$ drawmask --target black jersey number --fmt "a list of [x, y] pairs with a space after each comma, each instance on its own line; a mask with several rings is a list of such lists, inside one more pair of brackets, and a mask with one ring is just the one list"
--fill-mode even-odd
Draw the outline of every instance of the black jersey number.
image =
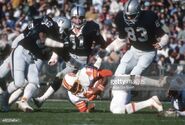
[[45, 17], [41, 23], [43, 25], [44, 25], [49, 28], [53, 26], [53, 23], [48, 19], [46, 18]]
[[[131, 27], [126, 27], [125, 30], [127, 33], [129, 38], [133, 41], [137, 41], [137, 40], [141, 42], [146, 42], [148, 39], [148, 35], [146, 29], [142, 27], [138, 27], [137, 26], [136, 31]], [[137, 37], [136, 35], [137, 33]]]
[[70, 38], [70, 42], [72, 43], [72, 49], [75, 50], [76, 48], [75, 35], [70, 35], [69, 40]]
[[29, 21], [27, 28], [28, 26], [29, 31], [30, 30], [34, 28], [34, 24], [32, 20], [30, 23]]

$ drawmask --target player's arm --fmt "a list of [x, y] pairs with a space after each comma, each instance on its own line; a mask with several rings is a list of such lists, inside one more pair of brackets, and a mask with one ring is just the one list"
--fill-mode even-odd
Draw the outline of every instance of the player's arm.
[[53, 65], [58, 62], [58, 58], [60, 57], [61, 58], [67, 63], [74, 66], [75, 68], [79, 69], [83, 67], [85, 65], [81, 63], [72, 57], [70, 56], [69, 52], [69, 48], [67, 47], [61, 48], [57, 47], [53, 49], [53, 54], [49, 62], [48, 63], [48, 64]]
[[87, 90], [84, 90], [84, 95], [87, 99], [88, 98], [89, 101], [94, 100], [97, 96], [98, 95], [99, 95], [103, 92], [106, 85], [106, 78], [112, 76], [112, 72], [111, 70], [103, 69], [102, 70], [98, 70], [100, 76], [94, 79], [91, 84]]
[[114, 23], [115, 23], [117, 32], [118, 32], [118, 37], [110, 44], [106, 47], [106, 52], [107, 50], [110, 54], [111, 51], [118, 51], [126, 44], [127, 40], [127, 33], [123, 30], [124, 28], [124, 23], [121, 21], [125, 19], [123, 19], [123, 14], [122, 12], [118, 12], [118, 14], [116, 15]]
[[160, 41], [155, 44], [153, 44], [153, 45], [155, 49], [159, 49], [160, 50], [161, 49], [168, 44], [169, 38], [170, 37], [166, 34], [164, 34], [160, 39]]
[[100, 50], [97, 55], [96, 60], [96, 62], [94, 64], [95, 67], [99, 69], [101, 65], [102, 61], [103, 58], [107, 56], [109, 56], [112, 51], [118, 52], [125, 44], [126, 46], [126, 39], [122, 39], [118, 37], [119, 38], [117, 38], [103, 50]]
[[[120, 21], [124, 19], [122, 19], [123, 17], [122, 12], [120, 12], [116, 15], [115, 20], [115, 22], [114, 22], [116, 26], [116, 29], [118, 33], [118, 37], [110, 44], [105, 48], [105, 50], [106, 54], [107, 55], [103, 54], [102, 55], [104, 56], [109, 55], [112, 51], [116, 51], [114, 52], [118, 51], [126, 44], [127, 40], [127, 34], [123, 29], [124, 26], [122, 21]], [[101, 53], [98, 55], [101, 57]]]
[[90, 101], [94, 100], [97, 96], [98, 95], [102, 94], [100, 93], [103, 92], [104, 88], [105, 88], [105, 84], [104, 81], [105, 83], [105, 78], [103, 78], [99, 80], [91, 87], [90, 87], [86, 90], [84, 90], [83, 95]]
[[65, 46], [64, 43], [60, 42], [50, 38], [46, 38], [45, 41], [45, 45], [49, 47], [53, 47], [56, 48], [54, 47], [59, 48], [63, 48]]
[[58, 61], [58, 57], [57, 53], [53, 52], [51, 57], [48, 62], [49, 65], [51, 66], [55, 65]]
[[124, 38], [117, 37], [112, 43], [107, 46], [105, 50], [109, 53], [113, 51], [119, 51], [126, 43], [126, 39]]
[[154, 27], [153, 25], [154, 29], [154, 30], [156, 34], [157, 39], [160, 39], [157, 41], [160, 41], [154, 44], [153, 45], [155, 49], [159, 49], [159, 50], [163, 48], [165, 46], [166, 46], [169, 40], [169, 38], [168, 34], [166, 34], [162, 28], [162, 27], [157, 15], [155, 14], [154, 13], [155, 22], [154, 23]]

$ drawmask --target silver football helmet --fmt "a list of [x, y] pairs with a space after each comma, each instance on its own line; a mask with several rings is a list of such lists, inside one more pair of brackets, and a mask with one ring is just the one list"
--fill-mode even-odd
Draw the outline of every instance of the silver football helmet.
[[59, 28], [59, 33], [61, 34], [65, 31], [69, 31], [71, 28], [71, 21], [65, 17], [59, 16], [51, 18], [53, 19], [53, 21], [57, 23]]
[[135, 24], [137, 21], [141, 10], [139, 1], [137, 0], [129, 0], [125, 3], [124, 10], [124, 18], [126, 23], [129, 24]]
[[84, 8], [80, 6], [76, 6], [72, 8], [71, 13], [72, 22], [74, 26], [78, 28], [82, 27], [85, 23], [86, 22], [85, 17], [85, 13], [86, 13]]

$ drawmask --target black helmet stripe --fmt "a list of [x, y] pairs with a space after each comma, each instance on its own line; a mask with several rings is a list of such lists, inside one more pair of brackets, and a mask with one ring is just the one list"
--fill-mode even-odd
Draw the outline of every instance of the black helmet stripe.
[[79, 17], [79, 7], [77, 5], [77, 14]]
[[129, 1], [128, 5], [126, 9], [127, 9], [127, 12], [129, 12], [129, 4], [130, 4], [132, 0], [129, 0]]

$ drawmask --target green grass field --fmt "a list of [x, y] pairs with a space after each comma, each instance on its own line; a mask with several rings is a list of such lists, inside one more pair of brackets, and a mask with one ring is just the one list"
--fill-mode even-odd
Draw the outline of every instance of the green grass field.
[[[158, 116], [156, 111], [151, 109], [143, 110], [131, 115], [114, 115], [109, 112], [109, 101], [97, 101], [95, 102], [96, 106], [96, 108], [95, 112], [91, 113], [80, 113], [74, 108], [72, 104], [67, 101], [63, 100], [65, 101], [47, 101], [43, 106], [41, 109], [37, 109], [34, 105], [35, 111], [31, 113], [25, 113], [18, 111], [13, 105], [11, 112], [5, 113], [0, 112], [0, 125], [125, 125], [150, 125], [148, 124], [157, 125], [181, 125], [185, 124], [185, 118], [170, 118], [160, 117]], [[166, 103], [164, 105], [164, 109], [167, 109], [170, 105]]]

